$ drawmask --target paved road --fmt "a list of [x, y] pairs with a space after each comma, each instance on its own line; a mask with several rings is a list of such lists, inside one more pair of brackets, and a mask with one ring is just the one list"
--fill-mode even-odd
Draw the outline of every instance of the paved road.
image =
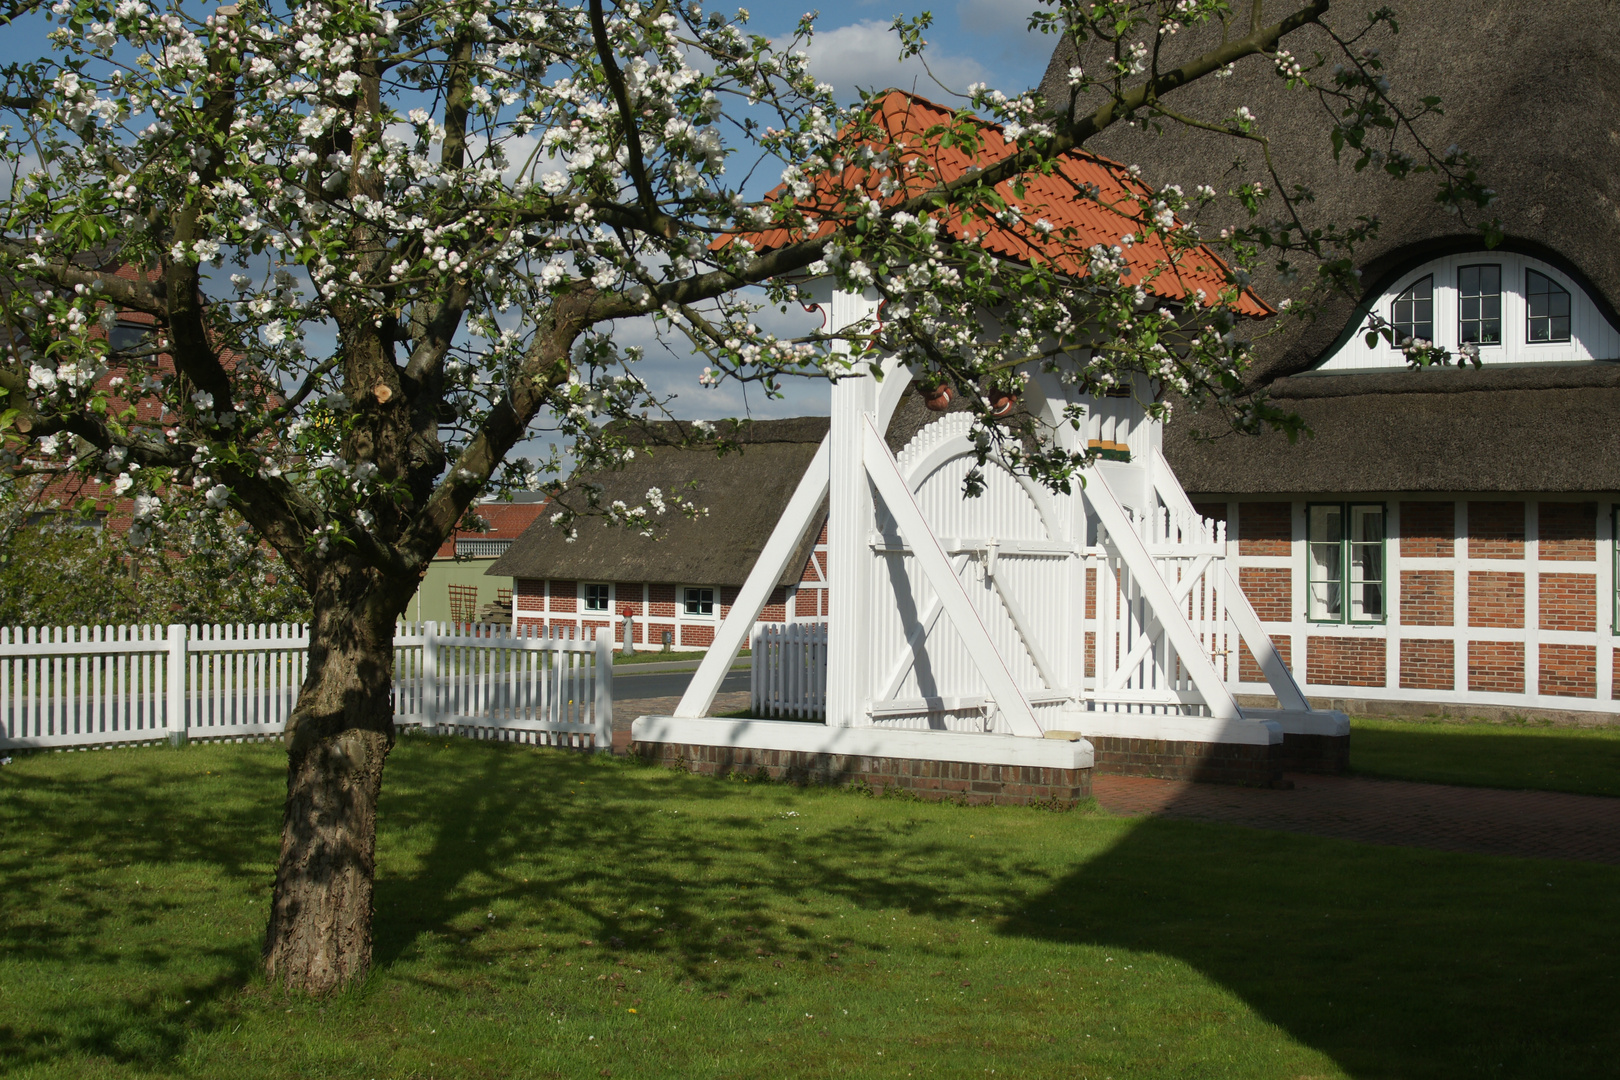
[[[633, 665], [626, 669], [616, 669], [613, 678], [613, 692], [616, 700], [651, 698], [678, 697], [683, 694], [693, 674], [693, 670], [677, 671], [636, 672]], [[747, 691], [749, 687], [749, 670], [745, 669], [730, 671], [721, 685], [721, 692]]]

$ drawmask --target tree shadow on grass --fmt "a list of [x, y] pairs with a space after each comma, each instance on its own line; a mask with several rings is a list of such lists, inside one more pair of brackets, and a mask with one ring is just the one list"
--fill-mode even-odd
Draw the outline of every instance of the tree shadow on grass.
[[[275, 852], [279, 784], [286, 768], [279, 747], [194, 747], [181, 752], [156, 748], [72, 755], [46, 775], [9, 770], [0, 793], [0, 949], [9, 964], [28, 965], [44, 982], [70, 964], [80, 980], [47, 994], [48, 1004], [27, 1027], [0, 1022], [0, 1073], [74, 1053], [150, 1068], [172, 1061], [193, 1038], [226, 1022], [236, 1009], [226, 1003], [257, 971], [257, 943], [200, 930], [177, 940], [149, 933], [152, 925], [188, 919], [206, 928], [212, 918], [193, 909], [233, 904], [268, 884], [267, 872]], [[105, 987], [139, 979], [137, 974], [158, 976], [131, 993], [108, 993]], [[156, 770], [149, 755], [165, 755]]]
[[1611, 1077], [1619, 1059], [1620, 921], [1613, 918], [1620, 871], [1613, 867], [1381, 847], [1230, 826], [1145, 819], [1114, 847], [1035, 896], [1006, 921], [1003, 932], [1045, 940], [1132, 949], [1176, 957], [1241, 997], [1259, 1014], [1357, 1077]]
[[[490, 747], [474, 769], [453, 780], [433, 768], [431, 752], [397, 759], [381, 813], [391, 843], [405, 849], [427, 837], [408, 864], [389, 866], [389, 852], [380, 847], [374, 958], [378, 968], [421, 957], [436, 944], [433, 968], [479, 967], [500, 951], [499, 931], [508, 928], [506, 912], [533, 920], [525, 929], [564, 935], [555, 945], [657, 953], [706, 991], [724, 991], [739, 978], [734, 968], [713, 965], [716, 959], [825, 959], [828, 949], [780, 917], [784, 903], [811, 916], [837, 903], [950, 917], [984, 909], [983, 890], [967, 895], [959, 885], [963, 870], [997, 890], [1021, 890], [1039, 870], [1001, 855], [969, 856], [951, 843], [906, 838], [907, 824], [888, 815], [818, 831], [814, 841], [796, 834], [784, 814], [800, 792], [786, 785], [761, 784], [739, 804], [739, 782], [687, 777], [659, 767], [543, 751], [544, 758]], [[886, 947], [876, 940], [861, 943], [874, 951]]]

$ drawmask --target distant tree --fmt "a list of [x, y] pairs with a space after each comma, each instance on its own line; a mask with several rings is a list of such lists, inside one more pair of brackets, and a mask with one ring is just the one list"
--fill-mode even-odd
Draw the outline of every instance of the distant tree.
[[106, 528], [103, 520], [66, 509], [42, 510], [39, 501], [0, 497], [0, 626], [18, 627], [307, 622], [310, 610], [308, 598], [271, 548], [253, 541], [244, 523], [232, 515], [194, 514], [182, 536], [168, 536], [164, 545], [133, 549], [125, 538]]
[[[633, 371], [640, 354], [614, 341], [621, 320], [646, 317], [708, 357], [704, 381], [838, 374], [875, 356], [900, 354], [922, 377], [974, 389], [985, 431], [1045, 482], [1065, 486], [1082, 460], [1055, 449], [1048, 431], [1006, 432], [990, 423], [989, 391], [1046, 364], [1080, 387], [1100, 390], [1142, 370], [1194, 398], [1229, 404], [1248, 427], [1281, 417], [1238, 400], [1244, 354], [1234, 315], [1248, 260], [1354, 243], [1358, 227], [1304, 234], [1288, 224], [1289, 192], [1251, 180], [1240, 189], [1257, 223], [1228, 237], [1234, 261], [1221, 293], [1172, 309], [1149, 303], [1120, 248], [1154, 241], [1166, 249], [1165, 274], [1198, 240], [1179, 220], [1215, 194], [1144, 189], [1119, 206], [1120, 244], [1095, 248], [1021, 210], [1017, 183], [1120, 120], [1176, 122], [1162, 104], [1169, 91], [1248, 59], [1319, 91], [1341, 118], [1333, 137], [1353, 152], [1404, 117], [1381, 84], [1377, 60], [1345, 37], [1341, 55], [1300, 65], [1281, 48], [1290, 32], [1325, 18], [1328, 0], [1312, 0], [1274, 24], [1239, 15], [1227, 0], [1140, 0], [1054, 4], [1046, 30], [1117, 43], [1103, 69], [1071, 75], [1080, 112], [976, 87], [966, 104], [1016, 138], [1017, 153], [947, 183], [909, 148], [892, 146], [866, 104], [843, 110], [806, 69], [807, 18], [786, 48], [691, 0], [323, 0], [285, 5], [248, 0], [207, 15], [141, 0], [58, 0], [53, 56], [11, 69], [4, 102], [16, 114], [2, 147], [16, 177], [0, 230], [0, 315], [12, 333], [1, 375], [12, 465], [23, 471], [79, 470], [141, 497], [136, 538], [195, 511], [235, 512], [278, 552], [314, 604], [308, 676], [288, 728], [288, 795], [264, 961], [270, 979], [319, 994], [363, 974], [370, 961], [376, 801], [393, 736], [392, 629], [438, 547], [481, 492], [537, 482], [533, 464], [507, 458], [538, 420], [552, 417], [583, 467], [612, 463], [625, 449], [599, 422], [661, 406]], [[885, 324], [780, 341], [753, 322], [759, 304], [798, 301], [797, 279], [818, 274], [889, 300]], [[1221, 45], [1173, 70], [1160, 70], [1157, 45], [1175, 26], [1227, 22]], [[1394, 172], [1432, 171], [1459, 208], [1486, 200], [1464, 156], [1395, 162]], [[1022, 262], [993, 257], [975, 238], [998, 226], [1071, 250]], [[158, 339], [116, 351], [93, 329], [122, 309], [151, 316]], [[963, 112], [928, 137], [974, 151], [983, 130]], [[773, 161], [787, 187], [772, 201], [748, 196], [749, 175]], [[643, 505], [604, 508], [616, 520], [645, 527], [664, 505], [651, 493]], [[771, 251], [717, 237], [786, 229]], [[1256, 137], [1251, 117], [1208, 120], [1238, 140]], [[927, 18], [898, 24], [907, 51], [920, 51]], [[113, 246], [134, 277], [101, 266]], [[819, 191], [813, 221], [797, 201]]]

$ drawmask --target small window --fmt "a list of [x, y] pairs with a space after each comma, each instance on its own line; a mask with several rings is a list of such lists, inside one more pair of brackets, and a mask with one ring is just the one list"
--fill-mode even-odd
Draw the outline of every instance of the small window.
[[141, 324], [125, 322], [117, 322], [108, 334], [109, 345], [113, 351], [127, 351], [139, 348], [151, 328]]
[[1428, 275], [1414, 283], [1396, 298], [1392, 306], [1391, 321], [1395, 328], [1398, 346], [1408, 339], [1434, 340], [1433, 299], [1433, 275]]
[[608, 612], [611, 607], [611, 586], [607, 584], [585, 584], [584, 589], [584, 610], [588, 612]]
[[1384, 506], [1377, 504], [1321, 504], [1308, 507], [1307, 576], [1309, 620], [1324, 622], [1376, 623], [1385, 621], [1385, 565]]
[[1526, 269], [1526, 286], [1528, 319], [1527, 337], [1530, 342], [1568, 342], [1570, 338], [1570, 320], [1571, 300], [1569, 292], [1548, 277], [1534, 270]]
[[689, 616], [712, 616], [714, 611], [714, 590], [710, 588], [689, 588], [684, 589], [684, 613]]
[[1459, 268], [1459, 339], [1461, 343], [1500, 344], [1502, 340], [1501, 315], [1501, 269], [1498, 264], [1465, 266]]

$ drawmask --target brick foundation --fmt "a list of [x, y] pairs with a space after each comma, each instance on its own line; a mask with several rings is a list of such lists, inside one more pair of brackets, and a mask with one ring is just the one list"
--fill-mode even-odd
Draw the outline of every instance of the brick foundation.
[[1282, 745], [1257, 745], [1223, 744], [1100, 736], [1087, 736], [1094, 748], [1096, 770], [1099, 774], [1138, 776], [1257, 786], [1266, 786], [1275, 782], [1289, 766]]
[[1350, 735], [1336, 736], [1285, 733], [1281, 751], [1282, 768], [1288, 772], [1336, 775], [1346, 772], [1349, 767]]
[[628, 752], [646, 762], [678, 768], [698, 775], [764, 774], [774, 780], [800, 784], [868, 785], [877, 793], [893, 789], [929, 799], [952, 800], [970, 804], [1070, 806], [1090, 796], [1092, 770], [839, 755], [785, 750], [765, 750], [689, 744], [632, 742]]

